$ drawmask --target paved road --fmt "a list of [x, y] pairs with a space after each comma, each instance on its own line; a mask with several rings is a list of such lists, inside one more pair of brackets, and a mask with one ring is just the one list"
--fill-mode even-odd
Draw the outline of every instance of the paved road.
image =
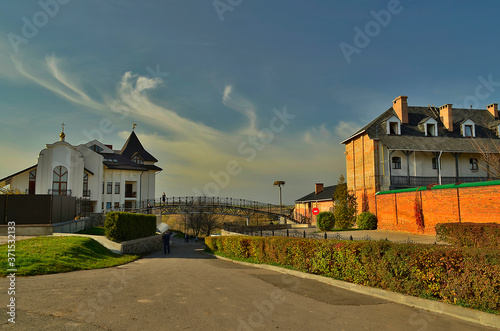
[[159, 252], [137, 261], [120, 267], [60, 274], [18, 278], [16, 282], [17, 317], [15, 326], [7, 323], [6, 306], [8, 279], [0, 279], [1, 306], [0, 313], [2, 320], [0, 326], [6, 329], [35, 330], [47, 329], [58, 330], [274, 330], [493, 330], [475, 324], [351, 292], [311, 280], [303, 279], [216, 259], [201, 253], [203, 245], [183, 242], [175, 238], [172, 254], [166, 256]]

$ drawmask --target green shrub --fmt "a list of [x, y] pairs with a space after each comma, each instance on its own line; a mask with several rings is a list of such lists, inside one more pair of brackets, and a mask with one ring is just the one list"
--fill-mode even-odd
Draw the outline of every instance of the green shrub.
[[377, 228], [377, 219], [375, 215], [369, 212], [364, 212], [357, 216], [357, 222], [356, 222], [359, 229], [366, 230], [372, 230]]
[[335, 218], [333, 213], [328, 211], [323, 211], [325, 212], [320, 212], [317, 216], [317, 227], [322, 231], [329, 231], [333, 229], [335, 225]]
[[458, 247], [469, 247], [480, 248], [487, 247], [499, 249], [500, 247], [500, 224], [494, 223], [440, 223], [435, 226], [436, 233], [440, 241], [443, 241]]
[[105, 235], [111, 240], [119, 242], [151, 236], [156, 233], [156, 215], [151, 215], [137, 214], [121, 212], [110, 212], [106, 214], [105, 225]]
[[392, 243], [385, 241], [347, 241], [276, 237], [253, 237], [235, 236], [233, 237], [206, 237], [206, 244], [212, 249], [230, 257], [249, 258], [260, 263], [277, 264], [290, 267], [305, 272], [322, 275], [354, 283], [420, 297], [439, 300], [468, 307], [497, 313], [500, 305], [500, 252], [496, 250], [482, 250], [435, 245], [409, 244]]

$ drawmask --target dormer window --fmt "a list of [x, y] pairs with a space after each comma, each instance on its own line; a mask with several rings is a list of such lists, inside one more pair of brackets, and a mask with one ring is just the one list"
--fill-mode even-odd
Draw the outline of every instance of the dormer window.
[[390, 135], [400, 135], [401, 133], [401, 122], [398, 117], [393, 116], [387, 120], [387, 133]]
[[102, 152], [103, 150], [102, 148], [97, 145], [95, 145], [95, 144], [91, 146], [90, 149], [98, 153]]
[[144, 164], [144, 162], [142, 158], [137, 154], [133, 156], [131, 160], [133, 160], [131, 161], [137, 164], [142, 164], [140, 165]]
[[461, 126], [461, 129], [463, 137], [476, 137], [475, 127], [475, 123], [471, 120], [469, 119], [465, 121], [464, 121]]
[[473, 125], [464, 125], [464, 136], [467, 137], [473, 137]]
[[437, 136], [437, 129], [436, 124], [432, 123], [427, 123], [426, 126], [426, 136]]
[[437, 120], [431, 117], [427, 117], [422, 120], [418, 125], [419, 130], [423, 131], [425, 135], [425, 136], [432, 137], [438, 136], [438, 124]]

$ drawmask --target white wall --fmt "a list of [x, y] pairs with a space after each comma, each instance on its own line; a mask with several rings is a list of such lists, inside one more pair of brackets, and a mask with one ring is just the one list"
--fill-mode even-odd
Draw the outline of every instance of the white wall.
[[51, 145], [46, 145], [45, 149], [41, 151], [38, 160], [36, 183], [36, 194], [47, 194], [48, 190], [52, 188], [53, 174], [54, 167], [63, 166], [68, 170], [68, 190], [72, 190], [72, 196], [81, 197], [83, 192], [83, 184], [84, 162], [82, 153], [75, 147], [66, 142], [59, 141]]
[[25, 191], [26, 193], [29, 188], [29, 175], [30, 171], [26, 171], [12, 178], [11, 184], [10, 185], [11, 189], [17, 189], [24, 193]]

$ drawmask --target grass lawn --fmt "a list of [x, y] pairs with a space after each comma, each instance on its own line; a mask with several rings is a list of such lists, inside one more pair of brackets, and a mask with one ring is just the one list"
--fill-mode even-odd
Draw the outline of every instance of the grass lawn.
[[[97, 269], [115, 266], [131, 262], [139, 258], [139, 256], [133, 255], [119, 255], [110, 251], [93, 239], [84, 237], [65, 237], [38, 237], [20, 241], [15, 243], [15, 259], [17, 269], [16, 276], [23, 276], [40, 275], [80, 270]], [[0, 276], [4, 277], [8, 274], [7, 269], [12, 268], [8, 264], [7, 258], [8, 254], [8, 250], [7, 244], [0, 245]]]
[[106, 228], [102, 227], [95, 226], [90, 228], [83, 230], [76, 232], [79, 234], [97, 235], [104, 236], [105, 236], [105, 229]]

